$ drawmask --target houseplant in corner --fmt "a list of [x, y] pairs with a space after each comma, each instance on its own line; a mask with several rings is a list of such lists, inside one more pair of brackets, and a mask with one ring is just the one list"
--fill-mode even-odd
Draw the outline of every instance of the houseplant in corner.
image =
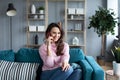
[[116, 26], [117, 21], [115, 20], [118, 18], [114, 18], [115, 14], [112, 10], [112, 9], [107, 10], [106, 8], [100, 7], [99, 6], [99, 10], [96, 10], [94, 16], [93, 14], [90, 18], [89, 16], [90, 22], [88, 28], [88, 29], [93, 28], [94, 28], [94, 31], [98, 34], [99, 38], [101, 36], [102, 41], [101, 54], [101, 55], [97, 57], [99, 57], [104, 58], [105, 56], [105, 52], [106, 38], [105, 38], [107, 34], [112, 33], [110, 34], [114, 35], [114, 29]]
[[113, 61], [113, 68], [114, 74], [119, 75], [120, 77], [120, 47], [116, 47], [112, 50], [111, 51], [115, 59], [115, 61]]

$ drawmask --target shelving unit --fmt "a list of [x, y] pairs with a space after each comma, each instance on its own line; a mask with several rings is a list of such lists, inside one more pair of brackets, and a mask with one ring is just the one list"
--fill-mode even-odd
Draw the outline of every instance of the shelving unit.
[[[65, 0], [65, 6], [66, 4], [65, 9], [65, 26], [66, 26], [65, 30], [66, 34], [65, 32], [66, 36], [66, 40], [69, 44], [71, 48], [75, 47], [79, 48], [78, 47], [83, 49], [84, 53], [86, 53], [86, 32], [85, 17], [85, 13], [86, 7], [85, 9], [86, 3], [86, 1], [84, 0]], [[77, 37], [79, 39], [79, 43], [78, 45], [74, 45], [73, 46], [72, 41], [74, 37]]]
[[[25, 0], [27, 1], [26, 4], [26, 8], [27, 10], [26, 15], [27, 23], [26, 30], [27, 38], [27, 42], [26, 47], [38, 48], [39, 47], [42, 42], [43, 44], [44, 35], [43, 35], [45, 31], [47, 24], [48, 26], [47, 22], [48, 22], [47, 16], [46, 12], [47, 14], [47, 7], [46, 9], [47, 5], [46, 0]], [[44, 7], [44, 13], [40, 13], [38, 9], [40, 6]], [[35, 40], [33, 39], [35, 39], [35, 35], [38, 35], [39, 41], [38, 40], [39, 44], [35, 44]], [[31, 8], [33, 4], [35, 7], [35, 11], [37, 11], [33, 14], [31, 11]]]
[[[84, 53], [86, 53], [86, 30], [85, 26], [86, 28], [85, 22], [86, 24], [85, 19], [85, 13], [86, 7], [85, 9], [86, 1], [84, 0], [27, 0], [27, 7], [26, 5], [27, 11], [27, 20], [28, 26], [32, 24], [30, 23], [38, 23], [43, 24], [43, 22], [46, 30], [46, 26], [47, 27], [49, 23], [54, 22], [60, 22], [58, 21], [62, 22], [62, 25], [64, 29], [65, 33], [65, 41], [69, 44], [71, 48], [75, 47], [79, 48], [78, 47], [83, 49]], [[27, 47], [39, 47], [42, 42], [43, 44], [44, 35], [44, 31], [29, 31], [29, 29], [27, 29]], [[37, 12], [36, 14], [31, 14], [30, 11], [30, 5], [33, 4], [37, 7], [40, 5], [44, 6], [45, 7], [45, 11], [43, 15], [45, 16], [44, 19], [34, 18], [36, 19], [29, 17], [32, 16], [38, 15], [36, 16], [42, 15]], [[33, 39], [29, 37], [34, 34], [38, 34], [40, 35], [40, 39], [39, 44], [34, 44], [31, 42], [29, 42]], [[78, 36], [79, 42], [80, 40], [79, 45], [72, 45], [72, 39], [76, 36], [77, 38]], [[74, 14], [70, 14], [68, 10], [69, 9], [75, 9], [75, 13]], [[39, 3], [41, 4], [38, 5], [38, 3]], [[36, 3], [37, 1], [37, 4], [35, 4]], [[82, 10], [82, 14], [81, 12]]]

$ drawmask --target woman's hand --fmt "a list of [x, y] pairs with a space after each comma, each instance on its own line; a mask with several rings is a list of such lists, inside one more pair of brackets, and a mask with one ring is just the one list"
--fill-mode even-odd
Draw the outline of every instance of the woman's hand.
[[47, 49], [47, 55], [50, 56], [51, 54], [50, 50], [50, 46], [53, 41], [53, 37], [51, 36], [50, 36], [46, 39]]
[[48, 47], [53, 41], [53, 37], [51, 36], [49, 36], [46, 40]]
[[67, 71], [69, 69], [70, 65], [68, 62], [63, 62], [62, 65], [62, 71]]

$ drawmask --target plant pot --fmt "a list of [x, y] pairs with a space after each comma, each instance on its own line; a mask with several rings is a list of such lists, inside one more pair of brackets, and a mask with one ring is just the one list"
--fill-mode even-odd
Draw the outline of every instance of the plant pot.
[[44, 10], [39, 10], [40, 15], [41, 14], [44, 14]]
[[113, 71], [115, 75], [120, 76], [120, 63], [116, 63], [116, 61], [113, 61]]

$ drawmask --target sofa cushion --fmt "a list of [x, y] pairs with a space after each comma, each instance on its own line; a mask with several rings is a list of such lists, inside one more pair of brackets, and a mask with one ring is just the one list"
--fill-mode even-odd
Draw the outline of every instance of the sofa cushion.
[[77, 62], [83, 59], [85, 59], [85, 57], [83, 51], [79, 48], [71, 48], [69, 52], [70, 54], [70, 61], [68, 62], [72, 63]]
[[74, 69], [81, 69], [81, 66], [79, 64], [75, 63], [70, 63], [71, 67]]
[[0, 80], [35, 80], [36, 78], [36, 74], [37, 76], [36, 72], [38, 68], [39, 64], [37, 63], [25, 63], [15, 62], [5, 61], [1, 61], [0, 65], [1, 63], [0, 70]]
[[40, 57], [38, 49], [26, 48], [23, 48], [19, 49], [19, 50], [15, 55], [15, 61], [18, 62], [27, 62], [34, 63], [38, 63], [42, 64], [42, 59]]
[[15, 60], [15, 55], [13, 51], [14, 50], [4, 50], [0, 51], [0, 60], [13, 61]]

